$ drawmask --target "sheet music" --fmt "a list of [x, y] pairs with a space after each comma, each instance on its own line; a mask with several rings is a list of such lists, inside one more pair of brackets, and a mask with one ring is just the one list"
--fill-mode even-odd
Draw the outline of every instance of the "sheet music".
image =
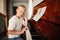
[[37, 21], [44, 15], [46, 8], [46, 6], [45, 6], [42, 8], [38, 9], [38, 12], [36, 14], [32, 19], [36, 21]]

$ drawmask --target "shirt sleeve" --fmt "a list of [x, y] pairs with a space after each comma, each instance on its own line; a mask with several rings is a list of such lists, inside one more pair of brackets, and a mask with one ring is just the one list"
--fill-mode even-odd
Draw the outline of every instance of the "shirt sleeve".
[[16, 26], [16, 21], [14, 19], [10, 19], [12, 20], [9, 20], [8, 30], [14, 30]]

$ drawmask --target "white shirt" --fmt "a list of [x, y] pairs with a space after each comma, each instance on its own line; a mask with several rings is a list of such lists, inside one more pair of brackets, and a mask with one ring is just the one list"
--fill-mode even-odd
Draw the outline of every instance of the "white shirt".
[[[9, 30], [21, 30], [22, 26], [22, 25], [24, 22], [23, 18], [18, 18], [14, 15], [9, 21], [8, 31]], [[8, 38], [20, 37], [19, 36], [21, 35], [14, 35], [8, 34]]]

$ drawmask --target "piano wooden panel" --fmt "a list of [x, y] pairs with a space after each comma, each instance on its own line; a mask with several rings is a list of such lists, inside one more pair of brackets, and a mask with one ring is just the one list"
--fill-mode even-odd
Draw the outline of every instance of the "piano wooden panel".
[[42, 6], [47, 6], [46, 12], [45, 13], [38, 22], [37, 22], [32, 19], [29, 21], [35, 25], [34, 27], [38, 29], [40, 31], [45, 35], [47, 36], [48, 40], [56, 40], [60, 39], [59, 37], [60, 35], [59, 36], [60, 32], [59, 33], [60, 29], [60, 5], [58, 4], [60, 4], [59, 0], [58, 1], [56, 0], [46, 0], [40, 4], [38, 4], [38, 5], [34, 7], [34, 12], [33, 13], [34, 15], [33, 16], [36, 14], [38, 9], [44, 7]]

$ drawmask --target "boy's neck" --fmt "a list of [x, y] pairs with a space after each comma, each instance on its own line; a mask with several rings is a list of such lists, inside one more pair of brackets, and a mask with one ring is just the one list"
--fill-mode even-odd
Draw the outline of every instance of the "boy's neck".
[[21, 18], [17, 15], [16, 13], [16, 17], [19, 18]]

